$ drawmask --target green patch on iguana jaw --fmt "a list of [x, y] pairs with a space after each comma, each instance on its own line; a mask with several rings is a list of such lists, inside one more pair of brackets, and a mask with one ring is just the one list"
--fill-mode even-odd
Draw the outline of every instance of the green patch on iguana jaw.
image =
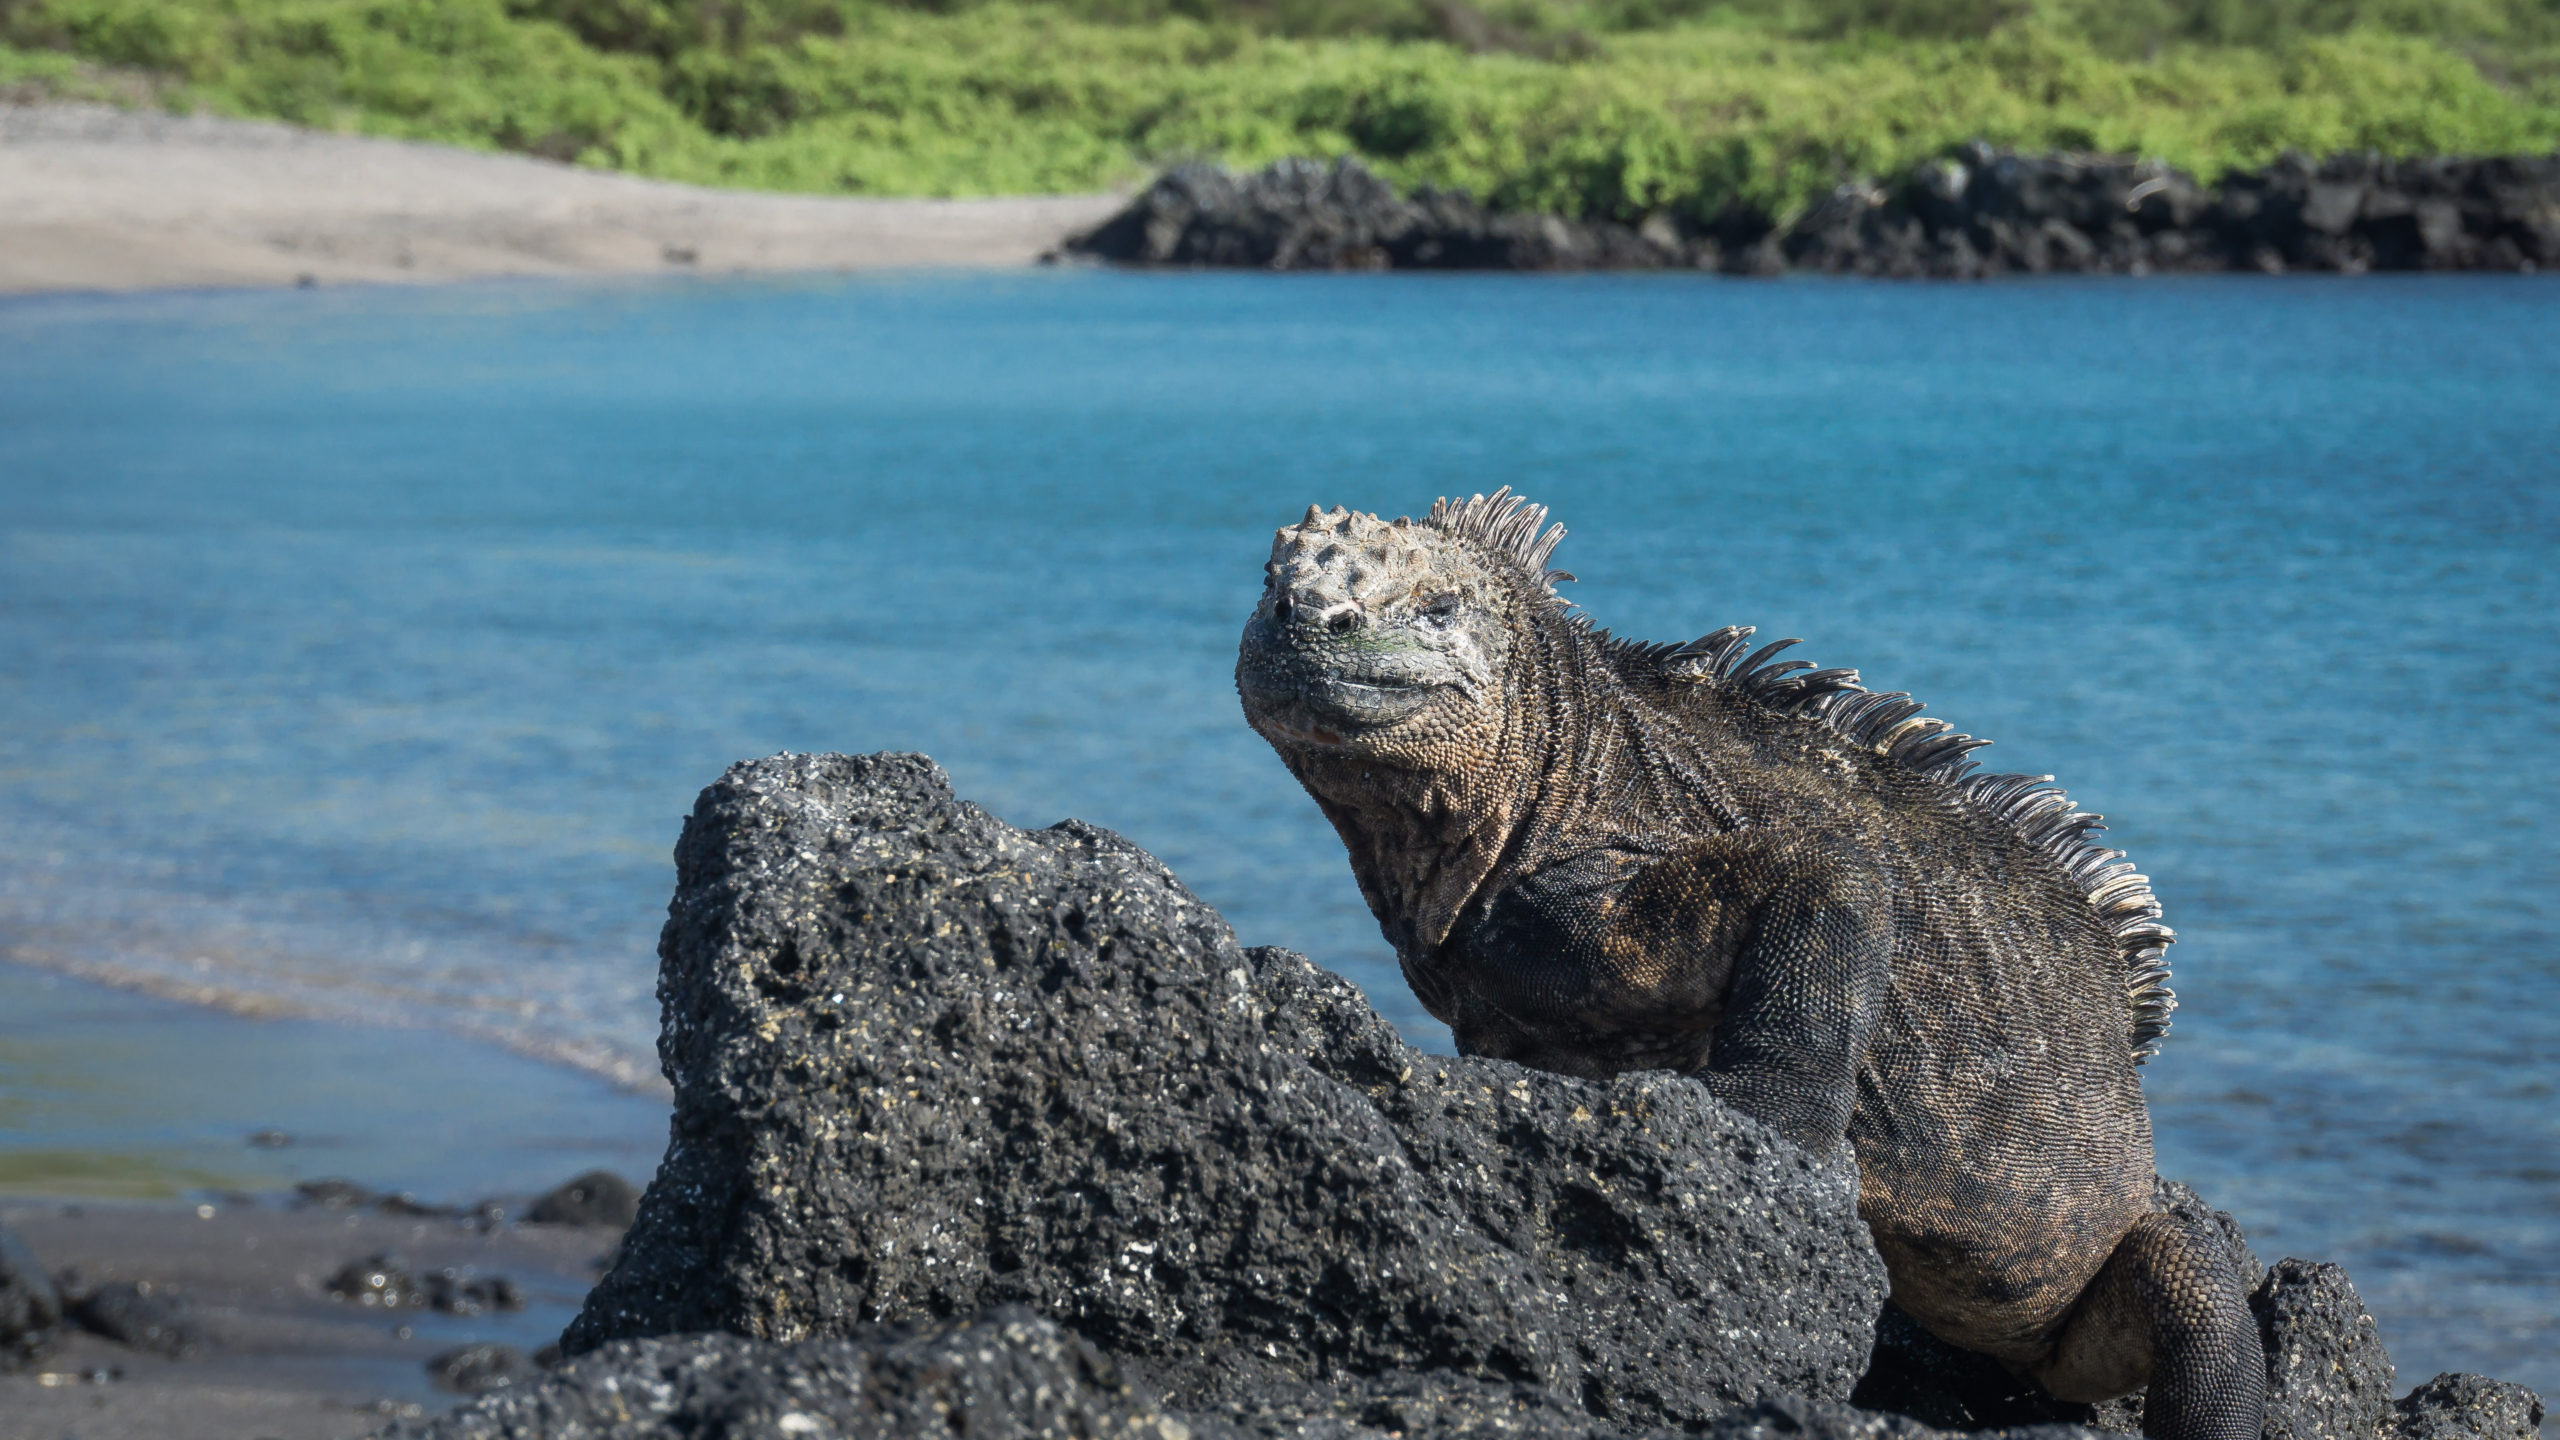
[[1314, 651], [1271, 642], [1267, 634], [1257, 646], [1256, 626], [1248, 628], [1245, 661], [1238, 669], [1238, 688], [1250, 716], [1316, 744], [1340, 744], [1344, 734], [1385, 729], [1415, 716], [1450, 691], [1463, 689], [1466, 677], [1451, 658], [1411, 637], [1364, 627]]

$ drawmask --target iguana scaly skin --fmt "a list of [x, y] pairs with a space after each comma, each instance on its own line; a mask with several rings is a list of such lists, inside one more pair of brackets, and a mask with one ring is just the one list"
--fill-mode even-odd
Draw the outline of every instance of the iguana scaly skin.
[[2153, 1207], [2154, 1155], [2136, 1067], [2168, 1028], [2167, 930], [2146, 879], [2087, 838], [2099, 825], [2040, 777], [1979, 774], [1964, 755], [1983, 743], [1955, 733], [1905, 696], [1864, 691], [1853, 672], [1769, 660], [1792, 640], [1750, 650], [1748, 629], [1726, 628], [1682, 647], [1617, 641], [1567, 610], [1546, 563], [1563, 530], [1505, 491], [1390, 522], [1336, 508], [1278, 532], [1236, 671], [1246, 713], [1338, 829], [1361, 887], [1423, 1005], [1451, 1026], [1460, 1050], [1592, 1078], [1640, 1068], [1693, 1072], [1721, 1098], [1813, 1149], [1851, 1140], [1861, 1169], [1861, 1206], [1904, 1310], [1948, 1342], [1996, 1357], [2065, 1400], [2098, 1401], [2148, 1384], [2144, 1432], [2161, 1440], [2252, 1440], [2260, 1430], [2265, 1362], [2236, 1268], [2219, 1239]]

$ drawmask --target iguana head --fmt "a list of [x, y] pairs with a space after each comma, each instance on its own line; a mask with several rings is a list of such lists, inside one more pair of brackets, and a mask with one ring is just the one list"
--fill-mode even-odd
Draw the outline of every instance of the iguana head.
[[1245, 629], [1236, 673], [1248, 721], [1286, 755], [1331, 755], [1442, 773], [1471, 771], [1491, 760], [1505, 724], [1505, 670], [1535, 613], [1560, 608], [1545, 563], [1563, 528], [1540, 529], [1547, 511], [1510, 497], [1507, 490], [1461, 502], [1440, 501], [1423, 521], [1311, 507], [1302, 522], [1276, 531], [1262, 595]]

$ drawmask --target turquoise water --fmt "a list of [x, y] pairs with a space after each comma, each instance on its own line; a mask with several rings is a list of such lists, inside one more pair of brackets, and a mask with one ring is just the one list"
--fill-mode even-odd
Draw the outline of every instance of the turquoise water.
[[1149, 846], [1258, 943], [1288, 943], [1359, 979], [1383, 1008], [1431, 1044], [1321, 820], [1237, 716], [1228, 673], [1271, 528], [1316, 502], [1417, 513], [1436, 495], [1512, 484], [1556, 507], [1579, 602], [1621, 632], [1668, 640], [1751, 622], [1997, 741], [1995, 766], [2058, 774], [2158, 882], [2186, 1005], [2150, 1085], [2164, 1164], [2240, 1215], [2263, 1251], [2345, 1261], [2413, 1382], [2459, 1367], [2560, 1387], [2560, 1044], [2553, 567], [2560, 554], [2560, 284], [2530, 278], [2198, 279], [1957, 287], [1635, 278], [1134, 276], [1085, 273], [0, 301], [0, 956], [213, 998], [474, 1032], [627, 1076], [651, 1068], [653, 945], [680, 816], [728, 761], [778, 750], [929, 750], [967, 793], [1018, 824], [1082, 815]]

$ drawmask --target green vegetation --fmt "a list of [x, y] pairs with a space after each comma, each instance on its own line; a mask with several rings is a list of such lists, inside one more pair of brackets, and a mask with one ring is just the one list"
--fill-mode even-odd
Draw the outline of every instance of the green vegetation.
[[1131, 182], [1165, 161], [1198, 156], [1246, 166], [1289, 154], [1359, 154], [1399, 183], [1463, 187], [1500, 206], [1631, 217], [1662, 206], [1706, 214], [1737, 200], [1783, 215], [1848, 173], [1885, 173], [1977, 136], [2020, 147], [2148, 153], [2208, 176], [2281, 152], [2493, 153], [2560, 149], [2560, 0], [1497, 0], [1482, 10], [1454, 0], [948, 0], [930, 5], [854, 0], [0, 0], [0, 89], [123, 94], [326, 127], [525, 151], [708, 184], [891, 195], [1081, 190]]

